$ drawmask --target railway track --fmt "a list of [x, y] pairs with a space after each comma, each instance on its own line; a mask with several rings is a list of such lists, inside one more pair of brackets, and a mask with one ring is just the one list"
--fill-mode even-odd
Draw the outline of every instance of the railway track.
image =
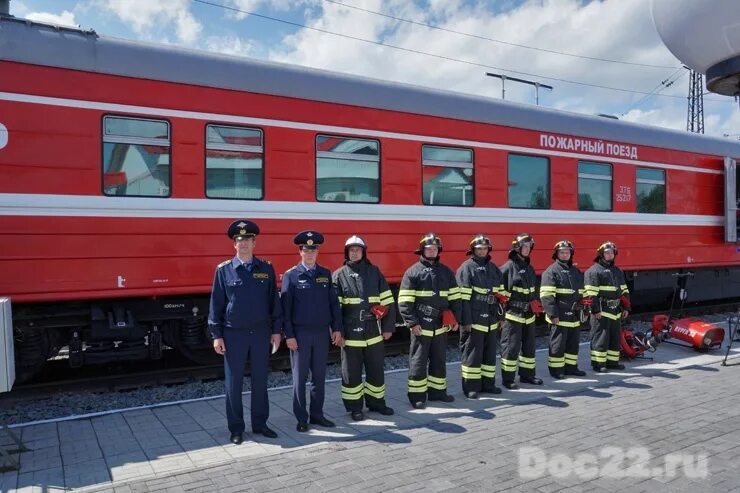
[[[55, 362], [56, 366], [51, 368], [42, 378], [30, 383], [16, 385], [10, 393], [0, 394], [0, 406], [26, 401], [48, 398], [65, 393], [79, 393], [126, 392], [148, 387], [180, 385], [191, 383], [218, 380], [223, 378], [223, 368], [221, 364], [196, 366], [175, 354], [162, 361], [121, 365], [114, 367], [85, 367], [84, 372], [70, 370], [63, 358]], [[736, 301], [686, 307], [683, 310], [683, 316], [692, 316], [715, 313], [734, 312], [740, 310], [740, 301]], [[408, 353], [408, 340], [403, 338], [386, 342], [386, 356], [395, 356]], [[283, 351], [271, 357], [270, 364], [273, 371], [290, 371], [290, 356]], [[631, 316], [632, 321], [650, 321], [655, 314], [667, 313], [665, 309], [657, 311], [639, 311]], [[329, 365], [336, 364], [340, 357], [340, 352], [334, 348], [329, 354]], [[538, 337], [545, 337], [547, 333], [547, 326], [543, 324], [537, 327]], [[451, 336], [450, 345], [457, 345], [457, 336]]]

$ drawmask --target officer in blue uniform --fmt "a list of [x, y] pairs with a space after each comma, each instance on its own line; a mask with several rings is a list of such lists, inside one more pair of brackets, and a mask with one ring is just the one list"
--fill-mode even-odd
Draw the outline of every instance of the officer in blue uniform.
[[[282, 278], [281, 300], [284, 316], [283, 327], [287, 345], [291, 352], [291, 359], [293, 386], [293, 406], [294, 414], [298, 422], [296, 428], [300, 432], [308, 431], [308, 423], [334, 428], [335, 424], [326, 418], [323, 413], [326, 369], [331, 330], [331, 341], [340, 348], [344, 343], [340, 306], [337, 294], [333, 286], [331, 271], [317, 264], [318, 247], [325, 241], [321, 233], [314, 231], [303, 231], [294, 236], [294, 243], [299, 246], [301, 262], [286, 272]], [[312, 377], [310, 410], [306, 411], [306, 385], [309, 369]]]
[[230, 441], [236, 445], [242, 442], [245, 425], [243, 416], [242, 389], [244, 369], [249, 357], [251, 365], [251, 421], [253, 433], [276, 439], [277, 434], [267, 426], [269, 411], [267, 381], [271, 345], [279, 345], [281, 340], [281, 305], [279, 300], [274, 269], [270, 263], [253, 256], [259, 229], [255, 223], [247, 220], [237, 220], [232, 223], [226, 232], [233, 241], [237, 256], [218, 265], [214, 277], [208, 322], [215, 351], [224, 356], [227, 425], [231, 433]]

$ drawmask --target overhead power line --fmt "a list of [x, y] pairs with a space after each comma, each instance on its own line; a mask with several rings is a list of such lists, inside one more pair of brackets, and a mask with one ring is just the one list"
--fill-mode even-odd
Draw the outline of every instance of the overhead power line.
[[525, 49], [539, 51], [552, 54], [602, 62], [614, 63], [651, 68], [666, 69], [675, 69], [676, 66], [640, 63], [582, 55], [555, 50], [515, 43], [480, 35], [456, 30], [400, 17], [348, 4], [335, 0], [322, 0], [325, 2], [338, 5], [395, 20], [401, 22], [476, 39]]
[[[582, 86], [627, 93], [648, 95], [653, 93], [628, 89], [547, 76], [539, 74], [514, 70], [476, 62], [399, 46], [346, 34], [339, 33], [332, 31], [266, 15], [206, 0], [191, 0], [194, 2], [231, 11], [249, 15], [255, 17], [322, 33], [384, 47], [406, 52], [464, 64], [487, 69], [501, 71]], [[657, 94], [657, 96], [684, 99], [677, 95]]]

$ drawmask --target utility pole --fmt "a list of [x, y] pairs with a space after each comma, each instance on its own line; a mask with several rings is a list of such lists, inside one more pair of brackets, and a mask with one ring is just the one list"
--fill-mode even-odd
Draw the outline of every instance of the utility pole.
[[533, 81], [512, 77], [502, 74], [498, 74], [487, 72], [485, 75], [501, 79], [502, 83], [502, 99], [505, 100], [505, 86], [506, 80], [511, 80], [517, 82], [526, 84], [531, 85], [535, 87], [535, 94], [536, 104], [539, 105], [539, 89], [544, 88], [549, 90], [553, 90], [553, 87], [548, 85]]
[[704, 134], [703, 88], [703, 74], [691, 69], [690, 76], [688, 101], [687, 120], [687, 131]]

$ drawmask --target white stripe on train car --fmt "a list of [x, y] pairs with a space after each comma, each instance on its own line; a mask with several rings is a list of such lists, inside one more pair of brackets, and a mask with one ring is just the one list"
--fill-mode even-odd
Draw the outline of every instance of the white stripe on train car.
[[361, 128], [325, 125], [293, 121], [258, 118], [224, 114], [199, 112], [93, 101], [51, 97], [16, 93], [0, 92], [0, 100], [65, 107], [152, 116], [181, 118], [260, 126], [287, 128], [326, 133], [355, 134], [359, 136], [406, 140], [455, 146], [464, 146], [533, 154], [595, 160], [673, 170], [722, 175], [723, 171], [688, 166], [618, 158], [600, 155], [558, 151], [519, 146], [498, 144], [486, 142], [374, 130]]
[[723, 216], [580, 211], [470, 207], [437, 207], [414, 205], [279, 201], [260, 201], [130, 197], [118, 197], [82, 195], [24, 194], [0, 194], [0, 216], [109, 217], [220, 219], [246, 216], [256, 219], [308, 219], [318, 221], [324, 220], [381, 221], [493, 223], [575, 224], [591, 224], [661, 226], [721, 226], [724, 220]]

